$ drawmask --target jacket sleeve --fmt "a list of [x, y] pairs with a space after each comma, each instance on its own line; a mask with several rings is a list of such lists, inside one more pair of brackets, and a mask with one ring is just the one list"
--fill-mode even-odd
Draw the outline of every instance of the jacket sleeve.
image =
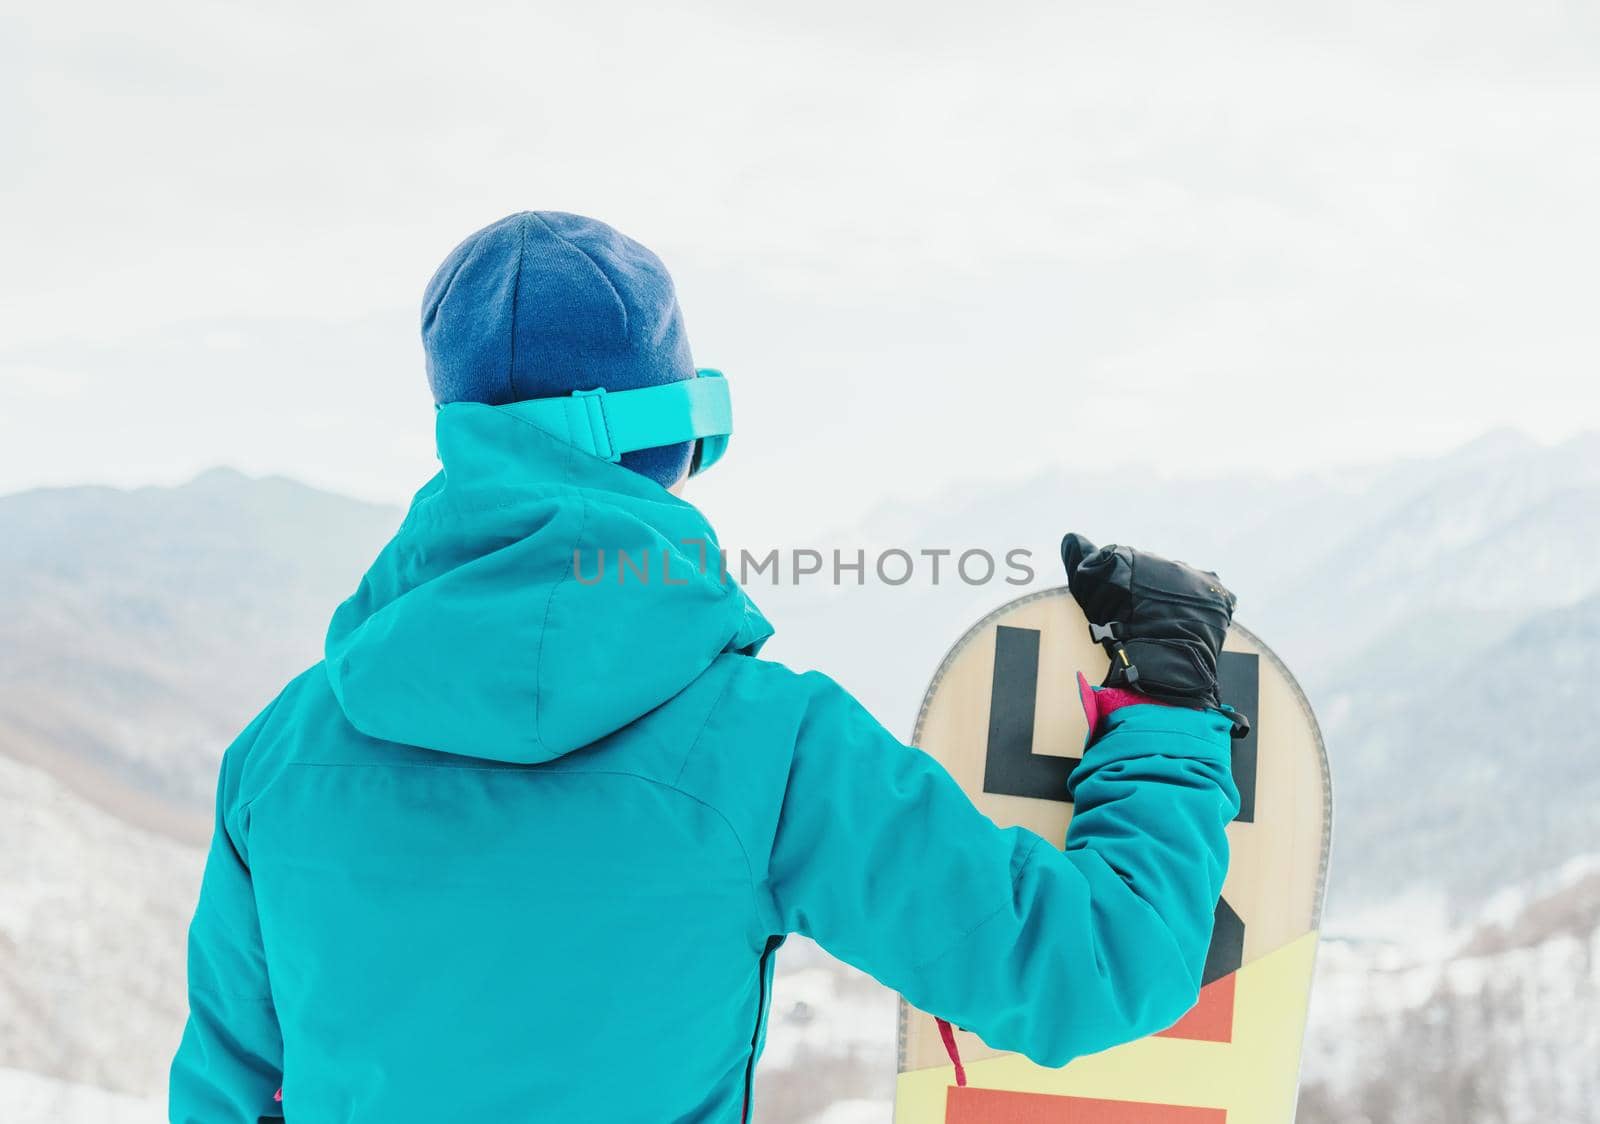
[[936, 760], [897, 741], [841, 688], [814, 674], [815, 692], [799, 733], [768, 874], [779, 921], [903, 994], [913, 1005], [975, 1032], [990, 1045], [1054, 1067], [1176, 1023], [1196, 1000], [1228, 854], [1225, 827], [1237, 812], [1238, 795], [1230, 774], [1229, 722], [1221, 713], [1134, 704], [1111, 713], [1071, 779], [1076, 808], [1063, 850], [1021, 828], [1001, 829], [979, 811]]
[[275, 1095], [281, 1086], [282, 1042], [270, 991], [255, 899], [239, 831], [233, 815], [244, 751], [265, 719], [264, 713], [224, 755], [218, 787], [216, 823], [188, 941], [188, 983], [189, 1017], [170, 1073], [169, 1116], [173, 1124], [253, 1124], [283, 1116]]

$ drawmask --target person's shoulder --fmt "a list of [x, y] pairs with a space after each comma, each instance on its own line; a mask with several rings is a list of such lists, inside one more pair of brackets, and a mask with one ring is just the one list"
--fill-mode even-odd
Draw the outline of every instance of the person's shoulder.
[[225, 751], [225, 757], [243, 760], [257, 754], [257, 747], [270, 740], [272, 734], [282, 729], [304, 705], [307, 696], [314, 692], [316, 683], [320, 680], [325, 683], [325, 677], [321, 674], [323, 665], [319, 662], [294, 677], [264, 706], [260, 709]]
[[700, 684], [698, 732], [682, 773], [688, 778], [709, 770], [719, 777], [740, 776], [756, 784], [763, 777], [782, 785], [803, 746], [860, 728], [879, 728], [875, 720], [847, 690], [828, 675], [814, 670], [799, 671], [775, 660], [739, 654], [722, 655]]
[[681, 701], [695, 712], [694, 732], [676, 782], [714, 804], [746, 803], [758, 793], [769, 793], [779, 800], [809, 713], [833, 681], [815, 672], [800, 672], [774, 660], [744, 654], [728, 653], [720, 656], [701, 679]]
[[301, 734], [307, 727], [334, 721], [339, 711], [321, 661], [292, 678], [252, 719], [224, 752], [220, 783], [228, 802], [236, 808], [247, 804], [296, 756], [296, 747], [306, 741]]
[[725, 703], [769, 710], [778, 709], [803, 711], [817, 704], [848, 696], [848, 692], [827, 674], [814, 670], [796, 670], [777, 660], [741, 654], [727, 654], [717, 661], [725, 667], [728, 681], [723, 697]]
[[864, 711], [860, 704], [845, 688], [825, 673], [814, 670], [797, 670], [775, 659], [732, 653], [721, 656], [699, 686], [707, 688], [700, 704], [706, 707], [703, 741], [714, 743], [732, 739], [748, 754], [753, 747], [787, 759], [812, 725], [844, 712]]

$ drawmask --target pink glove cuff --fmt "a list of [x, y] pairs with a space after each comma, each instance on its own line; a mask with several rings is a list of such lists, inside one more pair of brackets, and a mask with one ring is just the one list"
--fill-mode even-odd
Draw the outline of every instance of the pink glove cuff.
[[1097, 736], [1103, 719], [1113, 711], [1122, 707], [1135, 704], [1165, 706], [1170, 704], [1151, 699], [1135, 691], [1118, 687], [1092, 687], [1082, 672], [1078, 672], [1077, 677], [1081, 701], [1091, 737]]

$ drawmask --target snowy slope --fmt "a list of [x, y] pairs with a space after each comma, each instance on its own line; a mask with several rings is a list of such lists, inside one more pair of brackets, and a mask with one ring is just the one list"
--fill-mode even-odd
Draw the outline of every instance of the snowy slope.
[[1587, 1124], [1600, 1120], [1600, 862], [1578, 862], [1551, 886], [1535, 893], [1506, 895], [1491, 905], [1482, 921], [1454, 937], [1421, 946], [1333, 941], [1320, 954], [1302, 1091], [1301, 1124], [1370, 1120], [1376, 1122], [1482, 1121], [1497, 1124]]
[[0, 1109], [7, 1124], [166, 1124], [165, 1103], [158, 1098], [145, 1098], [116, 1093], [0, 1066]]
[[[165, 1069], [180, 1033], [185, 1006], [181, 989], [185, 934], [203, 859], [198, 850], [132, 827], [81, 799], [48, 774], [0, 756], [0, 948], [0, 1065], [56, 1076], [76, 1082], [153, 1095], [164, 1089]], [[0, 1121], [12, 1122], [12, 1107], [0, 1092]]]

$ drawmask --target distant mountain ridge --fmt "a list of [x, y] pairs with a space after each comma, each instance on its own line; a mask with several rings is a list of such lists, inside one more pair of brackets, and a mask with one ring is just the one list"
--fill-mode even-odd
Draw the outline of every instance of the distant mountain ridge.
[[320, 642], [332, 608], [355, 588], [365, 564], [398, 524], [399, 510], [350, 500], [279, 477], [256, 479], [219, 468], [176, 488], [50, 488], [0, 498], [0, 752], [44, 766], [73, 787], [134, 822], [190, 838], [208, 829], [210, 793], [221, 749], [291, 676], [320, 657]]

